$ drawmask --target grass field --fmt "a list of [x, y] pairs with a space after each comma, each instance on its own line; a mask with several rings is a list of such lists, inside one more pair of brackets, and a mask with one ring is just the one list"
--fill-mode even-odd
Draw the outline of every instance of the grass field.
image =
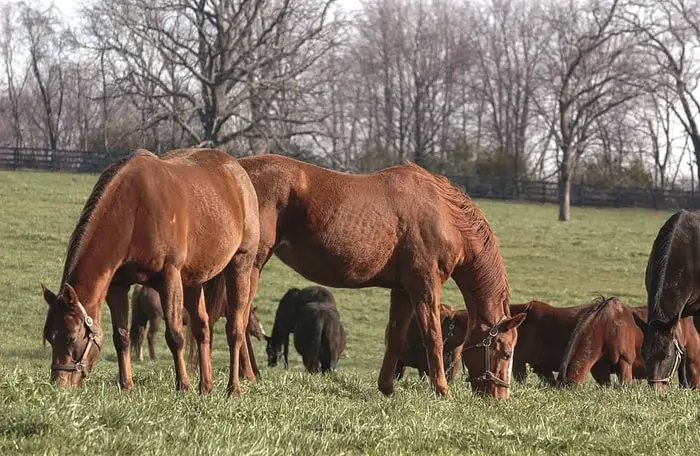
[[[231, 454], [235, 455], [302, 454], [645, 454], [688, 455], [700, 449], [700, 392], [674, 390], [653, 394], [644, 383], [626, 388], [601, 389], [591, 382], [582, 388], [561, 391], [544, 388], [532, 374], [526, 385], [513, 387], [511, 400], [498, 402], [472, 397], [461, 375], [451, 387], [452, 400], [433, 397], [427, 382], [420, 381], [413, 372], [398, 384], [394, 398], [384, 398], [375, 386], [383, 352], [383, 334], [388, 316], [388, 291], [380, 289], [334, 290], [348, 334], [348, 346], [336, 373], [325, 377], [306, 374], [294, 351], [289, 371], [262, 367], [263, 382], [244, 384], [241, 398], [225, 399], [227, 353], [222, 321], [217, 324], [214, 345], [215, 391], [209, 396], [175, 393], [172, 363], [161, 332], [158, 339], [159, 361], [134, 363], [134, 391], [120, 394], [116, 386], [117, 366], [106, 305], [103, 312], [106, 348], [83, 389], [62, 392], [48, 384], [50, 348], [42, 344], [41, 335], [46, 309], [39, 290], [42, 281], [55, 290], [60, 278], [67, 240], [97, 176], [0, 171], [0, 454]], [[668, 214], [650, 211], [574, 209], [572, 223], [556, 223], [557, 208], [550, 206], [479, 201], [498, 237], [510, 279], [513, 303], [536, 298], [562, 306], [590, 301], [597, 292], [617, 295], [630, 304], [644, 304], [644, 269], [653, 238]], [[289, 287], [309, 284], [274, 258], [264, 271], [255, 303], [263, 323], [270, 331], [277, 301]], [[442, 301], [456, 307], [464, 305], [451, 281], [445, 288]], [[254, 348], [262, 365], [264, 346], [259, 342]]]

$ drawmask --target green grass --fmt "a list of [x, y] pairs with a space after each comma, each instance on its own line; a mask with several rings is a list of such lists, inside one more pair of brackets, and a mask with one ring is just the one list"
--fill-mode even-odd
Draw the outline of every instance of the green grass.
[[[39, 288], [42, 281], [54, 290], [60, 277], [67, 240], [96, 176], [23, 172], [0, 172], [0, 454], [262, 454], [593, 454], [690, 454], [700, 448], [700, 393], [675, 389], [665, 393], [653, 393], [643, 382], [628, 388], [601, 389], [590, 382], [582, 388], [562, 391], [545, 388], [531, 374], [526, 386], [515, 385], [510, 400], [497, 402], [472, 397], [461, 376], [451, 388], [452, 400], [437, 399], [413, 372], [398, 384], [394, 398], [384, 398], [375, 387], [383, 352], [383, 335], [388, 315], [388, 291], [380, 289], [334, 290], [348, 334], [348, 344], [337, 373], [325, 377], [307, 375], [294, 351], [289, 371], [262, 367], [263, 382], [244, 383], [242, 396], [225, 399], [227, 353], [222, 321], [217, 325], [214, 346], [215, 392], [204, 398], [194, 392], [175, 394], [172, 364], [161, 332], [158, 339], [158, 362], [134, 363], [134, 392], [121, 394], [116, 387], [117, 360], [111, 342], [108, 310], [103, 313], [106, 349], [82, 390], [62, 391], [48, 384], [50, 348], [42, 344], [41, 332], [46, 310]], [[509, 275], [514, 303], [536, 298], [564, 306], [586, 302], [598, 293], [620, 295], [628, 304], [644, 304], [644, 269], [653, 238], [669, 213], [627, 209], [621, 210], [573, 209], [573, 221], [564, 225], [556, 222], [557, 209], [553, 206], [479, 201], [499, 239]], [[255, 303], [264, 325], [270, 331], [277, 302], [288, 288], [309, 283], [274, 258], [264, 270]], [[445, 286], [442, 301], [456, 307], [464, 305], [451, 281]], [[262, 364], [264, 345], [256, 342], [256, 353]]]

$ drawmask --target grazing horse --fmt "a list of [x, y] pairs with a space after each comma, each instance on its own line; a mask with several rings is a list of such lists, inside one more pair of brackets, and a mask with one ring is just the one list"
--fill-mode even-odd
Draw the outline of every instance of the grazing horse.
[[449, 396], [443, 363], [439, 305], [442, 284], [452, 276], [464, 297], [471, 324], [464, 355], [473, 391], [500, 398], [507, 398], [512, 355], [521, 318], [511, 318], [509, 305], [510, 297], [506, 271], [495, 235], [482, 212], [471, 199], [441, 176], [435, 175], [412, 163], [392, 167], [370, 174], [347, 174], [325, 169], [282, 156], [271, 154], [244, 158], [240, 160], [255, 186], [259, 203], [261, 239], [253, 274], [254, 290], [261, 270], [273, 253], [306, 279], [322, 285], [343, 288], [383, 287], [392, 290], [387, 343], [378, 381], [379, 390], [386, 395], [392, 395], [397, 361], [411, 316], [415, 313], [426, 347], [431, 382], [438, 395]]
[[[143, 344], [147, 325], [149, 326], [147, 339], [148, 339], [149, 356], [151, 360], [156, 360], [155, 347], [155, 336], [159, 328], [162, 317], [162, 308], [159, 294], [156, 290], [150, 287], [137, 284], [133, 287], [131, 303], [132, 303], [132, 316], [130, 332], [130, 338], [132, 343], [133, 353], [137, 360], [143, 361]], [[226, 313], [226, 296], [223, 292], [223, 302], [212, 310], [212, 300], [207, 297], [205, 291], [205, 300], [209, 319], [210, 337], [210, 346], [213, 345], [214, 324]], [[264, 336], [264, 331], [256, 313], [257, 308], [252, 306], [247, 327], [247, 335], [254, 336], [259, 342]], [[183, 326], [189, 326], [189, 315], [185, 309], [183, 313]], [[191, 330], [188, 334], [193, 337]]]
[[641, 356], [642, 332], [636, 324], [635, 310], [625, 305], [616, 297], [605, 298], [601, 296], [579, 314], [578, 322], [567, 345], [566, 352], [559, 371], [558, 384], [583, 384], [589, 372], [600, 386], [610, 385], [610, 374], [616, 374], [620, 384], [631, 384], [634, 379], [646, 378], [645, 366]]
[[294, 344], [297, 351], [302, 357], [304, 365], [309, 373], [317, 373], [320, 367], [321, 373], [325, 373], [335, 370], [339, 359], [345, 347], [346, 341], [345, 331], [340, 321], [340, 316], [335, 305], [327, 303], [311, 302], [300, 306], [296, 310], [294, 329]]
[[664, 389], [668, 384], [678, 366], [678, 359], [682, 356], [683, 348], [679, 342], [678, 330], [681, 319], [700, 313], [700, 213], [681, 210], [670, 217], [661, 227], [653, 244], [646, 268], [645, 283], [647, 294], [648, 330], [644, 332], [642, 351], [647, 370], [647, 379], [650, 385], [658, 389]]
[[[445, 360], [446, 376], [448, 383], [452, 382], [461, 361], [462, 348], [467, 334], [469, 322], [467, 310], [454, 311], [449, 305], [441, 304], [441, 325], [443, 341], [443, 359]], [[426, 351], [418, 324], [414, 315], [411, 321], [399, 358], [396, 371], [396, 380], [400, 379], [404, 376], [406, 367], [412, 367], [417, 369], [421, 378], [427, 375], [428, 369], [428, 364]]]
[[514, 355], [513, 374], [516, 381], [523, 382], [527, 379], [527, 364], [531, 366], [535, 374], [546, 384], [554, 386], [556, 382], [554, 372], [558, 372], [565, 354], [566, 347], [577, 323], [578, 314], [589, 304], [567, 307], [555, 307], [547, 303], [535, 300], [522, 304], [511, 305], [511, 315], [526, 314], [527, 318], [518, 329], [518, 339]]
[[330, 291], [323, 287], [319, 286], [311, 286], [303, 289], [292, 288], [287, 291], [280, 301], [277, 308], [271, 336], [265, 336], [267, 342], [266, 351], [269, 367], [274, 367], [280, 359], [284, 358], [284, 363], [285, 369], [288, 368], [288, 358], [289, 334], [294, 332], [297, 311], [300, 307], [312, 302], [319, 303], [323, 303], [330, 307], [336, 307], [336, 302], [334, 297]]
[[[683, 350], [679, 359], [673, 362], [678, 364], [678, 371], [679, 383], [681, 387], [696, 389], [700, 389], [700, 316], [689, 316], [681, 319], [676, 330], [677, 339]], [[635, 312], [635, 322], [645, 335], [649, 329], [647, 322], [647, 306], [634, 308]], [[663, 379], [665, 381], [670, 384], [670, 379]]]
[[[246, 351], [245, 329], [254, 292], [251, 288], [251, 270], [258, 247], [259, 237], [258, 205], [255, 190], [246, 172], [233, 157], [217, 149], [181, 149], [170, 152], [160, 159], [149, 151], [141, 150], [112, 164], [101, 174], [86, 203], [69, 243], [58, 296], [43, 286], [44, 297], [49, 306], [44, 329], [44, 338], [52, 344], [52, 379], [62, 386], [78, 386], [97, 360], [102, 348], [101, 303], [106, 298], [112, 316], [113, 340], [118, 358], [120, 387], [128, 391], [133, 388], [129, 344], [128, 319], [128, 289], [134, 283], [148, 284], [160, 293], [166, 327], [165, 338], [174, 360], [177, 390], [188, 390], [189, 382], [185, 364], [182, 325], [183, 303], [188, 309], [192, 331], [197, 339], [200, 363], [200, 393], [212, 390], [209, 326], [201, 285], [223, 272], [228, 294], [228, 311], [227, 332], [230, 354], [229, 394], [240, 393], [239, 366], [242, 351]], [[248, 364], [245, 374], [253, 381], [253, 372]]]

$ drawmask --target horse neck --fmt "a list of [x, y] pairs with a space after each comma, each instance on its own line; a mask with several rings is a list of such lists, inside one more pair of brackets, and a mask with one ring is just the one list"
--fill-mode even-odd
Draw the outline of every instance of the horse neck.
[[[457, 285], [464, 299], [468, 312], [470, 325], [474, 327], [480, 324], [490, 327], [494, 326], [504, 317], [510, 317], [510, 304], [509, 288], [505, 271], [496, 270], [490, 270], [493, 266], [484, 265], [485, 257], [478, 253], [469, 261], [456, 266], [452, 274], [453, 279]], [[497, 261], [502, 261], [499, 253]]]
[[89, 258], [84, 258], [78, 263], [66, 282], [72, 286], [75, 290], [81, 303], [87, 312], [97, 323], [101, 323], [101, 314], [100, 310], [101, 304], [105, 299], [110, 282], [116, 267], [109, 265], [113, 262], [106, 261], [108, 257], [101, 257], [100, 261], [89, 261], [96, 257], [100, 258], [97, 253], [85, 255]]

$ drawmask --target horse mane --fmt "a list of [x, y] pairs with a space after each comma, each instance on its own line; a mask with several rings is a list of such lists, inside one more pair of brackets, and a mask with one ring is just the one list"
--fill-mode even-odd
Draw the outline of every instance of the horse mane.
[[482, 241], [482, 249], [474, 254], [470, 267], [478, 285], [474, 291], [478, 299], [484, 299], [496, 295], [501, 296], [505, 315], [510, 315], [509, 305], [510, 301], [509, 285], [505, 266], [501, 255], [496, 237], [483, 212], [468, 195], [454, 185], [444, 176], [432, 173], [409, 161], [404, 165], [419, 173], [431, 182], [445, 204], [450, 214], [455, 227], [467, 242], [471, 242], [476, 239]]
[[565, 378], [568, 368], [571, 363], [575, 349], [578, 345], [580, 339], [585, 333], [593, 319], [600, 314], [600, 312], [607, 308], [610, 303], [619, 301], [615, 296], [607, 297], [599, 295], [589, 306], [583, 309], [579, 315], [578, 320], [567, 345], [565, 353], [560, 366], [559, 375], [559, 379], [562, 380]]
[[102, 173], [99, 177], [97, 182], [94, 186], [83, 208], [77, 224], [71, 235], [67, 250], [61, 282], [60, 289], [65, 284], [76, 265], [79, 259], [87, 232], [93, 220], [95, 212], [107, 189], [118, 173], [133, 157], [147, 153], [152, 155], [150, 152], [140, 149], [131, 154], [126, 156], [109, 165]]
[[[664, 224], [659, 231], [653, 245], [647, 265], [645, 273], [645, 278], [647, 289], [651, 286], [655, 288], [653, 295], [648, 294], [647, 299], [647, 304], [649, 312], [649, 319], [659, 320], [658, 316], [662, 315], [666, 317], [664, 322], [668, 322], [672, 316], [667, 315], [661, 307], [662, 295], [667, 278], [668, 264], [672, 251], [673, 241], [679, 229], [680, 222], [692, 214], [686, 210], [681, 210], [672, 215]], [[654, 279], [653, 272], [658, 272], [658, 278], [656, 283], [650, 281]]]

